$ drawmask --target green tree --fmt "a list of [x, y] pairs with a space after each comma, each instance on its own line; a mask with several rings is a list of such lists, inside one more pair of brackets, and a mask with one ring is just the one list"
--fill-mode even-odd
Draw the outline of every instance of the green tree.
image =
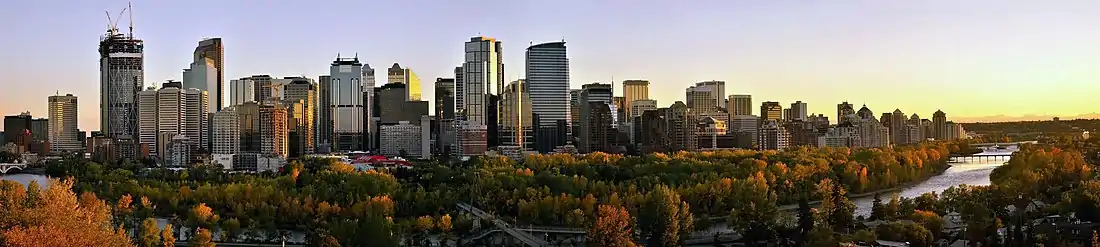
[[882, 203], [879, 193], [875, 193], [872, 203], [872, 208], [870, 216], [868, 219], [873, 221], [874, 220], [880, 220], [885, 219], [884, 205]]
[[771, 191], [766, 182], [762, 177], [753, 177], [736, 186], [732, 199], [737, 202], [730, 214], [729, 223], [733, 229], [743, 234], [746, 243], [751, 246], [756, 245], [757, 241], [775, 239], [776, 237], [776, 221], [778, 216], [779, 210], [776, 204], [776, 196], [775, 192]]
[[642, 203], [639, 215], [639, 224], [647, 246], [679, 246], [682, 239], [692, 232], [694, 224], [694, 220], [689, 208], [688, 204], [680, 199], [680, 195], [666, 186], [660, 185], [653, 190], [646, 194]]

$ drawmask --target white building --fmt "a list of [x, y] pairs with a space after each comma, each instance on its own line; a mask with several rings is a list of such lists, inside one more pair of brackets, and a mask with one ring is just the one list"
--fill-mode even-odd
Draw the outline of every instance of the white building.
[[213, 146], [211, 152], [213, 154], [230, 155], [240, 153], [240, 123], [238, 114], [234, 106], [229, 106], [214, 114], [212, 122], [212, 126], [213, 130], [212, 134]]
[[241, 78], [243, 79], [233, 80], [230, 83], [230, 106], [238, 105], [242, 104], [246, 102], [255, 101], [255, 91], [256, 83], [248, 78]]
[[48, 97], [48, 139], [50, 144], [51, 152], [55, 153], [78, 152], [82, 153], [82, 145], [78, 139], [79, 131], [77, 125], [77, 97], [69, 94], [63, 96], [57, 95]]
[[362, 151], [368, 148], [364, 140], [369, 131], [367, 130], [369, 118], [365, 115], [369, 100], [364, 95], [363, 66], [357, 58], [338, 58], [330, 65], [329, 89], [325, 91], [330, 94], [328, 98], [331, 104], [327, 109], [331, 109], [331, 122], [333, 133], [333, 151]]
[[406, 155], [412, 157], [420, 157], [422, 153], [422, 146], [423, 142], [421, 132], [421, 126], [411, 124], [407, 121], [402, 121], [395, 125], [388, 125], [380, 126], [380, 137], [382, 145], [380, 147], [380, 154], [388, 156], [401, 156], [403, 150]]
[[[710, 92], [710, 99], [714, 101], [714, 105], [718, 108], [726, 108], [726, 100], [725, 81], [705, 81], [696, 83], [694, 87], [697, 90]], [[695, 103], [689, 101], [691, 103]], [[690, 108], [691, 104], [689, 104]]]
[[192, 149], [197, 149], [204, 146], [209, 138], [208, 113], [207, 115], [208, 103], [207, 92], [197, 89], [183, 89], [172, 87], [168, 87], [153, 91], [152, 88], [138, 93], [138, 131], [139, 135], [138, 144], [146, 148], [150, 154], [166, 154], [167, 145], [175, 136], [180, 135], [186, 136]]

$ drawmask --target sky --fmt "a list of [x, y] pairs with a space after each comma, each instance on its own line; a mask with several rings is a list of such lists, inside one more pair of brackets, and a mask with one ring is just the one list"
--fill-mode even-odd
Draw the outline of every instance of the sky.
[[[566, 40], [570, 62], [570, 82], [574, 89], [591, 82], [614, 83], [619, 95], [623, 79], [651, 80], [650, 95], [663, 107], [684, 99], [685, 88], [698, 81], [723, 80], [728, 94], [751, 94], [754, 102], [777, 101], [786, 107], [796, 99], [808, 103], [809, 111], [835, 118], [837, 104], [845, 100], [858, 106], [865, 104], [877, 114], [896, 109], [928, 118], [939, 108], [951, 118], [1036, 115], [1067, 116], [1095, 113], [1100, 98], [1100, 0], [1027, 1], [1005, 0], [925, 0], [921, 1], [813, 0], [590, 1], [580, 0], [537, 1], [515, 0], [454, 1], [372, 1], [210, 0], [164, 1], [132, 0], [134, 35], [145, 41], [145, 85], [182, 79], [182, 70], [190, 65], [194, 48], [203, 37], [222, 37], [225, 48], [225, 81], [257, 74], [312, 77], [324, 74], [337, 55], [358, 57], [380, 71], [397, 62], [414, 70], [422, 80], [426, 100], [433, 97], [431, 83], [438, 77], [453, 77], [453, 69], [463, 61], [463, 43], [478, 35], [494, 37], [504, 42], [505, 79], [523, 79], [525, 49], [529, 44]], [[79, 97], [80, 129], [99, 130], [99, 74], [97, 44], [107, 25], [106, 9], [114, 18], [128, 3], [121, 0], [79, 1], [31, 0], [0, 0], [0, 113], [9, 116], [26, 110], [37, 116], [45, 115], [48, 95], [71, 93]], [[118, 25], [124, 31], [129, 24], [125, 14]], [[385, 81], [383, 71], [377, 82]]]

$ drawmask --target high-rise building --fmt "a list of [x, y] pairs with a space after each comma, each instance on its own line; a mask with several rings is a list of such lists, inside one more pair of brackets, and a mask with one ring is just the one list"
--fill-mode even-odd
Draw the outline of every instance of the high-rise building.
[[52, 153], [82, 152], [82, 146], [78, 139], [79, 130], [77, 124], [77, 115], [78, 111], [77, 104], [77, 97], [71, 94], [50, 96], [48, 99], [49, 125], [48, 138]]
[[626, 106], [625, 98], [620, 96], [614, 96], [612, 100], [612, 105], [614, 105], [616, 110], [617, 111], [613, 112], [618, 120], [617, 124], [621, 124], [626, 122], [625, 108]]
[[897, 144], [899, 145], [904, 144], [908, 144], [908, 140], [906, 138], [907, 130], [905, 129], [906, 123], [906, 117], [900, 109], [896, 109], [890, 116], [890, 121], [889, 126], [891, 137], [891, 143]]
[[406, 84], [398, 83], [390, 83], [374, 89], [375, 94], [372, 98], [374, 99], [372, 112], [376, 112], [377, 124], [382, 125], [392, 125], [404, 121], [412, 123], [417, 123], [422, 116], [428, 115], [428, 103], [425, 101], [407, 101], [406, 86]]
[[[168, 87], [154, 91], [148, 90], [139, 94], [141, 105], [139, 111], [142, 115], [139, 127], [139, 137], [136, 144], [147, 148], [148, 154], [160, 154], [165, 155], [171, 141], [177, 136], [187, 136], [186, 140], [192, 149], [202, 148], [208, 138], [207, 121], [208, 96], [205, 91], [197, 89], [184, 89]], [[168, 158], [166, 155], [161, 158]]]
[[701, 85], [701, 83], [686, 89], [686, 103], [687, 107], [691, 108], [694, 113], [707, 113], [716, 111], [719, 107], [719, 101], [724, 97], [715, 97], [717, 87], [713, 85]]
[[364, 63], [361, 69], [362, 81], [362, 88], [363, 110], [362, 115], [364, 116], [363, 127], [363, 133], [364, 131], [362, 143], [367, 147], [363, 149], [377, 150], [379, 143], [377, 139], [378, 127], [379, 115], [373, 110], [375, 109], [374, 90], [376, 84], [375, 77], [375, 70], [368, 64]]
[[525, 54], [525, 77], [531, 101], [531, 111], [533, 124], [536, 129], [534, 149], [539, 152], [550, 153], [557, 147], [566, 145], [568, 138], [571, 109], [569, 99], [570, 72], [566, 46], [564, 41], [539, 44], [528, 47]]
[[32, 141], [31, 125], [32, 118], [29, 112], [25, 112], [19, 115], [5, 116], [4, 121], [4, 130], [6, 142], [13, 144], [20, 148], [19, 152], [27, 152]]
[[467, 124], [480, 125], [490, 125], [487, 121], [489, 104], [489, 95], [493, 93], [492, 88], [497, 87], [496, 93], [502, 91], [504, 84], [504, 68], [501, 42], [493, 38], [481, 36], [471, 38], [465, 45], [465, 61], [463, 65], [463, 107]]
[[310, 154], [315, 152], [316, 128], [317, 97], [318, 93], [317, 86], [312, 79], [301, 77], [287, 77], [291, 81], [283, 85], [280, 98], [287, 102], [296, 102], [300, 104], [301, 109], [291, 108], [288, 107], [288, 118], [293, 123], [288, 123], [289, 127], [291, 143], [291, 152], [296, 152], [300, 154]]
[[752, 115], [752, 102], [751, 95], [729, 95], [729, 102], [732, 106], [728, 110], [731, 115]]
[[455, 94], [455, 105], [456, 119], [460, 118], [464, 119], [465, 113], [465, 105], [464, 101], [465, 93], [465, 86], [463, 78], [465, 74], [462, 66], [454, 68], [455, 80]]
[[791, 136], [787, 129], [778, 123], [778, 120], [768, 119], [763, 121], [759, 130], [758, 146], [760, 150], [781, 150], [790, 147], [790, 140]]
[[668, 122], [666, 118], [667, 107], [659, 110], [650, 110], [642, 111], [640, 116], [637, 120], [639, 130], [635, 135], [639, 141], [642, 152], [648, 153], [653, 152], [667, 152], [669, 148], [669, 135]]
[[454, 120], [456, 112], [455, 109], [455, 79], [451, 78], [437, 78], [434, 86], [435, 90], [435, 98], [434, 102], [435, 106], [435, 116], [439, 119]]
[[[224, 72], [224, 48], [221, 38], [209, 38], [199, 42], [194, 52], [194, 62], [202, 61], [209, 59], [213, 64], [213, 68], [216, 73], [214, 84], [207, 88], [199, 88], [207, 91], [210, 98], [211, 98], [210, 109], [215, 109], [210, 113], [217, 112], [218, 109], [229, 106], [224, 103], [225, 99]], [[187, 82], [186, 75], [184, 81]], [[194, 70], [194, 64], [191, 69]]]
[[[846, 120], [848, 115], [856, 114], [852, 104], [845, 101], [837, 105], [837, 118], [838, 124], [842, 123]], [[843, 133], [834, 133], [837, 137]]]
[[220, 74], [216, 67], [216, 62], [210, 58], [202, 57], [204, 58], [197, 58], [194, 62], [190, 64], [190, 68], [183, 70], [183, 77], [182, 88], [192, 88], [201, 90], [207, 92], [209, 97], [217, 101], [208, 105], [206, 111], [213, 113], [220, 109], [220, 104], [223, 96], [214, 94], [219, 93], [223, 90], [219, 87], [222, 85], [218, 79]]
[[327, 75], [323, 75], [318, 77], [318, 99], [315, 128], [316, 130], [315, 147], [318, 152], [327, 153], [332, 150], [333, 138], [333, 126], [334, 124], [332, 116], [333, 110], [331, 77]]
[[241, 153], [247, 153], [286, 158], [288, 154], [289, 145], [287, 119], [287, 111], [285, 107], [258, 103], [254, 102], [249, 102], [235, 107], [239, 118], [241, 139], [240, 144]]
[[246, 78], [242, 78], [237, 80], [231, 80], [229, 84], [230, 89], [229, 104], [225, 106], [239, 105], [248, 102], [255, 102], [256, 96], [255, 94], [256, 90], [255, 88], [256, 84], [255, 82]]
[[[711, 92], [711, 100], [714, 101], [714, 105], [718, 108], [726, 108], [725, 81], [704, 81], [703, 82], [699, 82], [694, 85], [695, 88], [706, 88], [700, 91], [707, 91]], [[699, 104], [689, 100], [687, 103], [689, 106], [693, 104]]]
[[211, 152], [213, 155], [233, 155], [241, 152], [241, 119], [234, 106], [229, 106], [214, 114], [212, 122], [213, 133], [212, 131], [213, 146]]
[[797, 102], [791, 103], [791, 108], [790, 115], [792, 116], [787, 119], [793, 121], [807, 121], [808, 111], [807, 104], [800, 101], [795, 101]]
[[369, 110], [367, 101], [364, 97], [363, 66], [357, 58], [338, 58], [330, 66], [329, 98], [331, 102], [331, 118], [333, 129], [332, 137], [333, 144], [331, 148], [335, 151], [362, 151], [367, 149], [368, 130], [366, 130], [370, 125], [366, 123], [369, 119], [365, 115]]
[[668, 108], [665, 118], [668, 122], [668, 129], [669, 133], [668, 138], [670, 152], [675, 151], [691, 151], [696, 149], [697, 141], [696, 141], [697, 115], [688, 106], [679, 100]]
[[422, 92], [420, 78], [409, 68], [402, 68], [398, 63], [394, 63], [392, 67], [387, 70], [387, 77], [388, 83], [396, 83], [405, 84], [404, 89], [406, 92], [406, 101], [418, 101], [422, 100]]
[[948, 135], [948, 130], [946, 114], [940, 110], [938, 110], [933, 114], [932, 125], [933, 133], [933, 138], [937, 140], [944, 140], [948, 139], [949, 133]]
[[519, 147], [518, 151], [527, 151], [534, 148], [534, 134], [532, 114], [532, 100], [530, 97], [529, 84], [522, 80], [518, 80], [510, 83], [504, 88], [499, 102], [500, 106], [500, 130], [501, 146]]
[[768, 102], [763, 102], [760, 108], [760, 114], [761, 114], [760, 118], [762, 121], [767, 120], [777, 120], [777, 121], [782, 119], [782, 106], [778, 102], [766, 101]]
[[633, 114], [628, 116], [628, 119], [633, 119], [639, 117], [646, 111], [653, 110], [657, 110], [657, 101], [649, 99], [639, 99], [641, 100], [636, 100], [630, 103], [630, 113]]
[[629, 117], [624, 121], [631, 122], [633, 117], [639, 116], [643, 113], [639, 112], [635, 113], [633, 107], [633, 103], [638, 100], [648, 100], [649, 86], [650, 82], [646, 80], [626, 80], [622, 82], [623, 86], [623, 96], [625, 104], [624, 108], [625, 110], [625, 116]]
[[142, 90], [144, 73], [143, 48], [143, 41], [132, 36], [132, 26], [130, 34], [123, 34], [112, 25], [101, 39], [99, 44], [100, 64], [100, 121], [101, 125], [100, 130], [109, 138], [119, 138], [125, 136], [132, 136], [137, 134], [137, 108], [135, 100], [138, 92]]
[[399, 156], [407, 158], [419, 158], [422, 154], [422, 128], [425, 128], [418, 124], [412, 124], [408, 121], [402, 121], [397, 124], [380, 126], [380, 141], [386, 145], [380, 145], [380, 154], [390, 156]]
[[580, 144], [579, 148], [581, 152], [611, 152], [616, 132], [613, 126], [614, 122], [612, 118], [614, 114], [609, 104], [605, 102], [588, 102], [583, 113], [580, 139]]
[[725, 121], [724, 121], [707, 116], [706, 117], [702, 117], [697, 125], [696, 136], [698, 142], [697, 146], [702, 150], [708, 150], [730, 148], [734, 147], [733, 135], [729, 135], [728, 127]]

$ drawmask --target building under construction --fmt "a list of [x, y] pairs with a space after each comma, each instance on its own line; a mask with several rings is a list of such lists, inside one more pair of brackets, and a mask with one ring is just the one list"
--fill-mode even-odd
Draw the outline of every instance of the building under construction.
[[132, 33], [133, 26], [131, 13], [130, 32], [126, 34], [121, 33], [117, 27], [117, 22], [120, 16], [130, 8], [126, 8], [113, 19], [108, 12], [108, 22], [107, 33], [101, 38], [99, 46], [101, 75], [101, 99], [100, 103], [101, 111], [101, 130], [108, 138], [115, 138], [137, 135], [137, 110], [136, 97], [143, 87], [144, 66], [143, 61], [143, 41], [135, 38]]

